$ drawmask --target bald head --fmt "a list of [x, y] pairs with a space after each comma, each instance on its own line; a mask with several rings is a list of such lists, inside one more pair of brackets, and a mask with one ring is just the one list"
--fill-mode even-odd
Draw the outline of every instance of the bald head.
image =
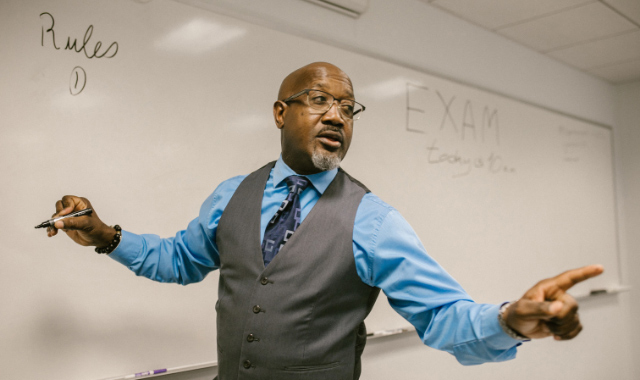
[[346, 82], [353, 93], [351, 80], [347, 74], [335, 65], [324, 62], [314, 62], [298, 69], [289, 74], [283, 81], [280, 87], [278, 95], [278, 100], [283, 100], [296, 93], [308, 87], [319, 79], [327, 77]]

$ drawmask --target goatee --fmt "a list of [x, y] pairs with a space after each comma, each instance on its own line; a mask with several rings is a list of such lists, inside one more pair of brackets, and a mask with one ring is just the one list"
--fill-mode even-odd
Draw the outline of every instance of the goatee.
[[336, 168], [340, 165], [342, 159], [338, 155], [334, 154], [326, 154], [328, 153], [323, 154], [317, 151], [314, 151], [311, 158], [313, 163], [316, 168], [322, 171], [327, 171], [332, 170]]

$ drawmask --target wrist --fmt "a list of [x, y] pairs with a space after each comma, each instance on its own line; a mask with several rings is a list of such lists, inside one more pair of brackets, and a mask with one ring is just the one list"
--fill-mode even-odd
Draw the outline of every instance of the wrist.
[[101, 254], [109, 254], [115, 250], [119, 244], [121, 239], [121, 229], [119, 225], [114, 226], [109, 228], [115, 231], [115, 235], [112, 236], [111, 240], [108, 241], [106, 245], [97, 246], [95, 249], [95, 252]]
[[530, 341], [531, 339], [523, 335], [516, 330], [509, 326], [507, 322], [507, 315], [509, 307], [513, 303], [509, 302], [504, 302], [501, 306], [498, 313], [498, 321], [504, 332], [512, 338], [517, 340], [524, 341]]
[[109, 226], [105, 224], [100, 230], [96, 236], [95, 244], [92, 244], [96, 247], [102, 247], [107, 246], [111, 243], [117, 232], [113, 226]]

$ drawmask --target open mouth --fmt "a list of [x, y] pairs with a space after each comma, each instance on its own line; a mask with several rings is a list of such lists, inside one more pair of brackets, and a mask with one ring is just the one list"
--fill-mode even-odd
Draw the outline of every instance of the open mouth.
[[317, 137], [322, 144], [330, 148], [336, 149], [342, 146], [342, 136], [340, 133], [331, 131], [325, 131], [320, 133]]

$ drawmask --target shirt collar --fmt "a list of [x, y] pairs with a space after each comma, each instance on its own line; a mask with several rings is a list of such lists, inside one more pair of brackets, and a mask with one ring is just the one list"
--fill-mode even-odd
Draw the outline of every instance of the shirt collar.
[[[308, 178], [316, 190], [322, 195], [338, 173], [338, 168], [331, 170], [309, 175], [304, 175], [304, 177]], [[274, 187], [278, 187], [285, 178], [292, 175], [299, 175], [285, 163], [280, 155], [273, 170], [272, 175]]]

